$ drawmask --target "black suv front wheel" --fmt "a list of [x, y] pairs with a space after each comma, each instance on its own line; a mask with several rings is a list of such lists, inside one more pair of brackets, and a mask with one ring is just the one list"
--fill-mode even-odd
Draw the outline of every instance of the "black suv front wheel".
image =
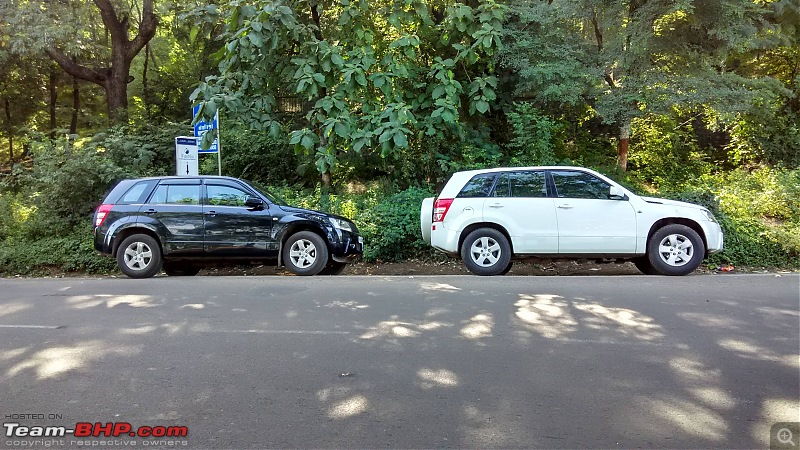
[[317, 275], [324, 269], [328, 263], [329, 256], [327, 246], [323, 238], [311, 231], [301, 231], [290, 236], [283, 248], [283, 261], [286, 268], [296, 275], [305, 276]]
[[117, 252], [117, 262], [120, 269], [127, 276], [133, 278], [149, 278], [160, 272], [163, 261], [160, 247], [157, 241], [151, 236], [144, 234], [134, 234], [124, 239], [121, 244]]

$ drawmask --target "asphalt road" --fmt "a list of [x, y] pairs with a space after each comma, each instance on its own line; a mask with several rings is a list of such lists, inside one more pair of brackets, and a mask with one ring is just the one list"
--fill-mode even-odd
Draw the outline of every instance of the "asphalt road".
[[[621, 276], [607, 277], [509, 277], [439, 276], [397, 277], [211, 277], [130, 279], [0, 279], [0, 414], [8, 424], [70, 427], [79, 422], [127, 422], [135, 426], [187, 426], [188, 436], [171, 442], [173, 448], [475, 448], [479, 447], [526, 448], [647, 448], [660, 447], [767, 448], [773, 423], [800, 420], [800, 278], [797, 274], [731, 275], [678, 277]], [[0, 447], [46, 446], [48, 437], [4, 437]], [[122, 436], [115, 447], [144, 446], [146, 439]], [[68, 436], [52, 447], [78, 448], [78, 438]], [[102, 436], [87, 439], [98, 446], [113, 438]]]

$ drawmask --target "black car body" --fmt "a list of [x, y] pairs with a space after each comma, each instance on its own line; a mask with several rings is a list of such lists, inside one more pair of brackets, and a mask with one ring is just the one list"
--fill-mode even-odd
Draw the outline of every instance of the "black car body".
[[205, 265], [226, 262], [282, 265], [298, 275], [339, 274], [348, 263], [363, 253], [363, 242], [354, 223], [341, 216], [288, 206], [265, 190], [242, 180], [229, 177], [199, 176], [195, 177], [159, 177], [123, 180], [112, 189], [95, 213], [94, 243], [96, 251], [116, 257], [120, 268], [126, 275], [136, 278], [152, 277], [162, 269], [169, 275], [194, 275]]

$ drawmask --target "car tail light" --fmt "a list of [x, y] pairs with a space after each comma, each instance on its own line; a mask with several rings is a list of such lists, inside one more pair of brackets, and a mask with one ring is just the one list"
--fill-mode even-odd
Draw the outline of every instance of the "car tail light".
[[95, 219], [95, 227], [101, 227], [109, 213], [112, 209], [114, 205], [110, 204], [103, 204], [98, 207], [96, 212]]
[[451, 199], [436, 199], [434, 204], [433, 213], [433, 222], [442, 222], [444, 219], [454, 199], [450, 198]]

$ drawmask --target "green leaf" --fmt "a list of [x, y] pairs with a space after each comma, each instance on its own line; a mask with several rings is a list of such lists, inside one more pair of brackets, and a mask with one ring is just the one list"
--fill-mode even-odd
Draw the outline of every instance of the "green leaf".
[[408, 141], [404, 133], [400, 131], [398, 131], [394, 134], [393, 139], [394, 143], [396, 147], [404, 148], [408, 146]]
[[336, 135], [342, 138], [347, 138], [349, 133], [349, 128], [345, 123], [341, 122], [337, 122], [334, 128]]
[[331, 54], [331, 62], [335, 65], [340, 68], [344, 65], [344, 61], [343, 57], [339, 54], [338, 53], [335, 53]]
[[485, 101], [481, 100], [475, 103], [475, 107], [479, 112], [483, 114], [487, 112], [489, 108], [489, 103]]
[[304, 134], [300, 142], [300, 145], [304, 148], [308, 150], [312, 148], [314, 144], [314, 140], [311, 135], [307, 134]]

